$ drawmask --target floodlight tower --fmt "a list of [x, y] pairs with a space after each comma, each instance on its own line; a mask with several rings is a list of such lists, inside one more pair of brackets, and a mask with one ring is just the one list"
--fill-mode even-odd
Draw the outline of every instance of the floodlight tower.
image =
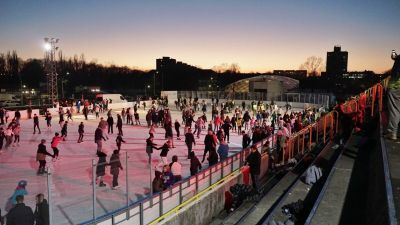
[[44, 40], [45, 56], [44, 60], [45, 70], [47, 78], [47, 91], [50, 101], [51, 99], [51, 104], [54, 104], [58, 99], [58, 94], [57, 77], [56, 64], [56, 60], [55, 56], [58, 49], [58, 48], [59, 47], [55, 45], [59, 42], [59, 38], [49, 38], [45, 37]]

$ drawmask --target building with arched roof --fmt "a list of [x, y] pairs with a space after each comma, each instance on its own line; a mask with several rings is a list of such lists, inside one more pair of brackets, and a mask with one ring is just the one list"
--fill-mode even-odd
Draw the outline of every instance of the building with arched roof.
[[299, 87], [299, 81], [295, 79], [283, 76], [271, 75], [260, 75], [262, 76], [253, 77], [245, 79], [240, 80], [230, 84], [225, 87], [225, 92], [245, 93], [252, 92], [262, 92], [267, 94], [269, 98], [274, 97], [280, 95], [289, 91], [293, 91]]

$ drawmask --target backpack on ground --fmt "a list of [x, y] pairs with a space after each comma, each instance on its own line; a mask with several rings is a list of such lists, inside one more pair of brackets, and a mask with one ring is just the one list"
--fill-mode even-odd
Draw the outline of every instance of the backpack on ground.
[[315, 165], [311, 165], [307, 170], [305, 174], [304, 181], [306, 184], [311, 185], [317, 182], [320, 178], [322, 176], [322, 172], [321, 168], [315, 166]]

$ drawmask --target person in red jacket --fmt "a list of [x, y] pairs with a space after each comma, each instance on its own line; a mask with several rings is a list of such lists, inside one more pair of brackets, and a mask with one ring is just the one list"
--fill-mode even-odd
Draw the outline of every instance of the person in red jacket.
[[52, 139], [51, 143], [51, 147], [53, 150], [53, 155], [55, 160], [60, 159], [58, 158], [59, 154], [59, 151], [58, 146], [61, 141], [63, 138], [58, 135], [60, 134], [56, 132], [54, 137]]

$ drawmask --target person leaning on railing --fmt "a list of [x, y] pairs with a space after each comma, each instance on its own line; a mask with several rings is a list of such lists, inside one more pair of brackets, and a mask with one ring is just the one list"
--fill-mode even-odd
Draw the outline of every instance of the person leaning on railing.
[[398, 127], [400, 120], [400, 57], [393, 49], [391, 57], [394, 61], [394, 64], [392, 69], [391, 76], [389, 83], [388, 94], [388, 98], [387, 102], [389, 114], [389, 118], [386, 138], [392, 140], [397, 141], [397, 137]]

